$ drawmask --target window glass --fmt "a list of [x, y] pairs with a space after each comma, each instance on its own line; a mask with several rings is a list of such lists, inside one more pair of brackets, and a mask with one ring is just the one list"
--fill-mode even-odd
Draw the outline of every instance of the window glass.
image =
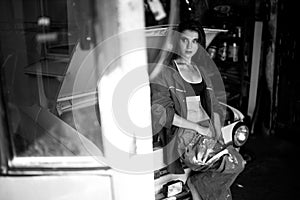
[[[14, 1], [4, 0], [0, 2], [0, 47], [1, 81], [7, 114], [9, 129], [14, 155], [18, 157], [55, 156], [86, 156], [90, 155], [89, 149], [97, 149], [102, 152], [102, 144], [100, 119], [97, 101], [96, 81], [87, 84], [84, 78], [77, 81], [76, 76], [79, 67], [75, 65], [74, 59], [82, 58], [88, 52], [92, 39], [91, 29], [92, 23], [89, 1], [73, 0], [32, 0], [26, 1], [18, 0]], [[80, 89], [75, 88], [75, 84], [86, 86]], [[81, 76], [91, 79], [88, 74], [82, 74]]]

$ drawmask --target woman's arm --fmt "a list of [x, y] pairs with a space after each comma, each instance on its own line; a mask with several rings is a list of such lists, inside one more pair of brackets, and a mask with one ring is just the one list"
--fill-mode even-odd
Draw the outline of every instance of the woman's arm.
[[172, 125], [173, 118], [175, 113], [174, 103], [169, 90], [169, 85], [166, 78], [170, 76], [170, 72], [167, 70], [163, 68], [161, 72], [150, 82], [151, 94], [151, 107], [152, 121], [152, 125], [153, 133], [156, 134], [162, 130], [164, 128], [170, 129]]
[[214, 113], [214, 124], [216, 132], [216, 138], [220, 143], [224, 144], [224, 141], [223, 136], [221, 130], [221, 123], [219, 114], [214, 112], [213, 115]]
[[183, 118], [176, 114], [174, 114], [173, 121], [173, 123], [172, 124], [178, 127], [189, 129], [191, 129], [197, 132], [202, 135], [209, 136], [207, 137], [212, 137], [212, 134], [209, 128], [207, 127], [200, 126], [200, 125], [196, 123]]

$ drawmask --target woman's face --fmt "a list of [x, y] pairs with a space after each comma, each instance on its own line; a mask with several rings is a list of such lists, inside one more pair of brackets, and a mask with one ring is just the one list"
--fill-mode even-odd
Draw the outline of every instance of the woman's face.
[[199, 37], [198, 32], [191, 30], [186, 30], [181, 33], [181, 34], [179, 42], [179, 52], [182, 57], [189, 60], [194, 56], [197, 51], [199, 47], [198, 45], [199, 45], [198, 41]]

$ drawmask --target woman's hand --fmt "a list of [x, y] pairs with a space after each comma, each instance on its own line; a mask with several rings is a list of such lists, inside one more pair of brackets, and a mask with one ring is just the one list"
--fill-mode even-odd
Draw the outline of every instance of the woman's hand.
[[214, 136], [209, 128], [209, 127], [202, 126], [197, 123], [187, 120], [183, 118], [176, 114], [175, 113], [173, 120], [173, 125], [183, 128], [191, 129], [202, 135], [210, 137]]

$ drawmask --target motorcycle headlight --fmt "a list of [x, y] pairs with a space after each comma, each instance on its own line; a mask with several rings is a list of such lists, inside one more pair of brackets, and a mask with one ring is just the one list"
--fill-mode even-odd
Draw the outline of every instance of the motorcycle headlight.
[[245, 123], [241, 122], [239, 123], [237, 123], [233, 129], [233, 134], [232, 132], [233, 136], [232, 134], [233, 142], [234, 146], [239, 147], [243, 145], [244, 145], [247, 140], [249, 135], [249, 131], [248, 127]]

